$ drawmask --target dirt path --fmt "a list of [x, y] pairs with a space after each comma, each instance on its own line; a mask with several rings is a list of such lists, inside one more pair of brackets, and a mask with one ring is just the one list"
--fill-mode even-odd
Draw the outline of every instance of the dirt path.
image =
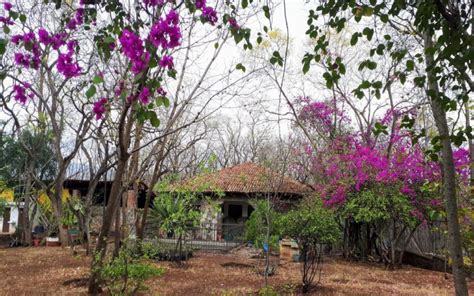
[[[85, 280], [89, 271], [89, 258], [82, 256], [72, 256], [69, 249], [46, 247], [35, 248], [0, 248], [0, 295], [86, 295]], [[143, 295], [246, 295], [254, 293], [263, 286], [263, 277], [257, 274], [255, 268], [257, 261], [251, 258], [243, 251], [235, 253], [225, 254], [199, 253], [181, 268], [167, 262], [156, 264], [165, 268], [166, 272], [162, 277], [152, 279], [147, 282], [149, 289]], [[453, 295], [452, 279], [445, 280], [443, 273], [408, 267], [392, 272], [384, 270], [382, 266], [371, 264], [351, 263], [338, 260], [328, 259], [324, 266], [321, 287], [312, 295]], [[269, 284], [275, 287], [283, 294], [294, 295], [300, 279], [299, 267], [298, 263], [283, 263], [277, 268], [276, 274], [269, 279]], [[470, 289], [474, 294], [474, 282], [469, 283]]]

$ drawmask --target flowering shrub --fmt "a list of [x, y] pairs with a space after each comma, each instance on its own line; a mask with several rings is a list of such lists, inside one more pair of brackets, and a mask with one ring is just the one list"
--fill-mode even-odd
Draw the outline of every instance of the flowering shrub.
[[[430, 222], [444, 212], [444, 201], [441, 192], [441, 164], [428, 157], [424, 151], [428, 148], [412, 140], [411, 135], [403, 130], [401, 118], [407, 115], [400, 110], [388, 110], [375, 126], [373, 134], [356, 133], [350, 130], [343, 130], [337, 123], [350, 121], [348, 117], [343, 111], [338, 109], [335, 101], [324, 102], [312, 100], [308, 97], [298, 99], [299, 118], [309, 132], [316, 133], [319, 137], [318, 145], [309, 145], [300, 152], [306, 154], [310, 162], [309, 166], [314, 179], [314, 186], [326, 206], [335, 209], [339, 217], [344, 223], [344, 246], [349, 257], [355, 251], [360, 255], [365, 256], [370, 253], [369, 246], [375, 246], [390, 268], [396, 266], [400, 260], [394, 250], [406, 244], [402, 240], [404, 233], [408, 239], [419, 224]], [[469, 155], [467, 149], [459, 148], [454, 151], [455, 166], [461, 195], [469, 195], [464, 189], [469, 182]], [[389, 133], [385, 125], [394, 126]], [[362, 231], [371, 236], [360, 233]]]
[[[244, 39], [249, 43], [249, 32], [239, 26], [236, 19], [236, 7], [229, 3], [222, 4], [231, 8], [229, 13], [220, 14], [204, 0], [186, 1], [183, 5], [167, 0], [144, 0], [136, 7], [129, 7], [125, 4], [118, 3], [102, 3], [96, 4], [90, 1], [79, 1], [77, 5], [73, 2], [63, 15], [59, 22], [53, 21], [47, 29], [45, 25], [36, 29], [32, 26], [24, 26], [28, 19], [27, 14], [22, 14], [21, 8], [4, 1], [3, 8], [5, 15], [0, 18], [0, 24], [6, 34], [0, 41], [0, 55], [5, 55], [7, 44], [11, 50], [18, 75], [11, 73], [15, 80], [14, 99], [23, 104], [42, 92], [34, 89], [33, 77], [45, 69], [49, 71], [55, 70], [65, 80], [58, 92], [62, 91], [62, 86], [74, 79], [74, 84], [83, 86], [89, 84], [86, 95], [96, 119], [100, 120], [106, 117], [111, 105], [120, 98], [126, 104], [132, 105], [136, 102], [141, 103], [131, 109], [138, 114], [136, 118], [140, 121], [150, 120], [152, 126], [157, 126], [159, 121], [153, 107], [157, 95], [162, 103], [157, 105], [170, 105], [162, 84], [165, 75], [175, 78], [176, 74], [176, 63], [173, 57], [174, 50], [181, 45], [183, 30], [181, 20], [187, 12], [191, 17], [197, 12], [201, 22], [215, 27], [221, 17], [224, 24], [228, 23], [237, 43]], [[129, 62], [128, 70], [134, 74], [127, 79], [120, 79], [111, 98], [107, 92], [109, 73], [102, 73], [90, 79], [90, 65], [86, 64], [97, 52], [104, 63], [108, 63], [112, 57], [116, 57], [119, 51]], [[83, 32], [92, 33], [92, 38], [80, 38]], [[47, 1], [41, 5], [50, 10], [52, 4]], [[143, 15], [138, 18], [134, 17], [134, 9]], [[111, 74], [117, 75], [117, 69], [110, 67]], [[95, 50], [89, 52], [91, 45]], [[55, 8], [61, 7], [61, 1]], [[92, 102], [97, 94], [99, 98]]]

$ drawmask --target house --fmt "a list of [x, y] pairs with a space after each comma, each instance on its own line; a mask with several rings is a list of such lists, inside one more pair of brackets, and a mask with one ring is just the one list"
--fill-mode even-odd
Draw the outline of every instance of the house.
[[14, 233], [19, 224], [19, 213], [21, 209], [19, 208], [17, 203], [14, 202], [14, 195], [13, 190], [7, 189], [0, 192], [0, 202], [2, 202], [4, 207], [3, 211], [3, 215], [0, 215], [0, 233], [7, 233], [9, 234]]
[[312, 188], [297, 181], [274, 171], [269, 168], [251, 162], [247, 162], [212, 173], [206, 173], [180, 183], [179, 187], [207, 196], [214, 196], [213, 203], [218, 202], [220, 209], [219, 213], [215, 213], [215, 208], [202, 199], [199, 205], [202, 214], [200, 230], [193, 234], [196, 239], [220, 241], [232, 241], [238, 238], [243, 232], [245, 223], [253, 211], [252, 200], [268, 198], [278, 210], [286, 210], [305, 196], [313, 192]]

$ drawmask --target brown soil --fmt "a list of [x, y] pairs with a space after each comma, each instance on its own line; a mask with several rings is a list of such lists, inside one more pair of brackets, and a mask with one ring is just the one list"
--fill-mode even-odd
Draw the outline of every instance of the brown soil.
[[[251, 259], [247, 250], [243, 249], [236, 252], [224, 254], [214, 253], [196, 253], [191, 260], [179, 267], [172, 263], [160, 263], [156, 264], [165, 268], [165, 274], [161, 277], [151, 279], [146, 283], [149, 290], [142, 293], [146, 295], [243, 295], [254, 294], [263, 286], [264, 278], [257, 273], [262, 269], [263, 261]], [[90, 258], [82, 256], [73, 256], [71, 250], [63, 248], [44, 247], [28, 248], [0, 248], [0, 295], [85, 295]], [[334, 259], [326, 259], [319, 287], [312, 291], [311, 295], [454, 295], [451, 276], [446, 280], [443, 273], [424, 270], [406, 266], [401, 270], [387, 271], [380, 265], [348, 262]], [[274, 257], [271, 262], [278, 266], [275, 274], [269, 278], [269, 284], [275, 287], [282, 295], [298, 295], [300, 277], [299, 264], [291, 262], [280, 262]], [[469, 283], [470, 291], [474, 292], [474, 281]]]

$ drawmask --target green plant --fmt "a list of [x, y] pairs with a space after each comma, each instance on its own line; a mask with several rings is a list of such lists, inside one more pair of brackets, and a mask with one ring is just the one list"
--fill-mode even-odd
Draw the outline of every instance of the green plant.
[[267, 236], [269, 233], [268, 242], [271, 249], [278, 249], [279, 236], [278, 223], [279, 214], [275, 211], [270, 203], [264, 200], [256, 200], [251, 203], [255, 210], [254, 210], [245, 224], [245, 230], [244, 234], [245, 240], [253, 243], [255, 247], [261, 249], [267, 241]]
[[127, 247], [123, 247], [119, 253], [118, 257], [110, 259], [110, 261], [106, 262], [100, 271], [100, 276], [105, 287], [111, 295], [135, 295], [139, 290], [147, 288], [144, 285], [144, 281], [152, 277], [163, 275], [163, 269], [151, 265], [145, 261], [133, 258], [130, 253], [130, 251]]
[[330, 210], [324, 208], [321, 201], [309, 205], [303, 204], [297, 209], [293, 210], [282, 216], [279, 222], [282, 236], [294, 239], [298, 244], [300, 255], [303, 288], [303, 293], [308, 292], [317, 273], [321, 276], [322, 264], [322, 255], [324, 246], [336, 242], [340, 234], [334, 215]]

